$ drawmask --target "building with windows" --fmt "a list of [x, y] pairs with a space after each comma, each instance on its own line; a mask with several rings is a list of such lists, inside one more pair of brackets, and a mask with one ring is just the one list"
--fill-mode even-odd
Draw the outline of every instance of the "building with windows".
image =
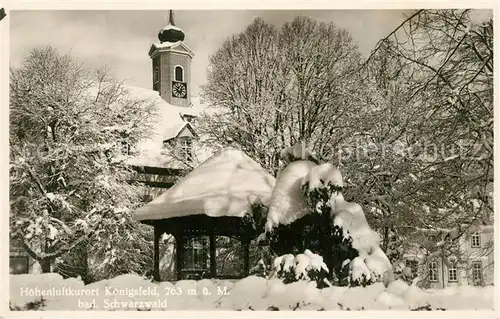
[[494, 281], [494, 225], [477, 225], [455, 229], [422, 230], [420, 244], [413, 245], [404, 255], [405, 264], [411, 275], [421, 286], [431, 288], [444, 288], [459, 285], [492, 285]]
[[[192, 96], [191, 77], [191, 64], [195, 53], [184, 43], [185, 35], [182, 29], [175, 25], [173, 11], [169, 10], [169, 23], [159, 30], [158, 37], [159, 43], [151, 44], [148, 54], [152, 62], [152, 89], [144, 92], [156, 99], [161, 115], [159, 119], [155, 124], [155, 135], [149, 139], [140, 143], [136, 146], [134, 155], [129, 162], [137, 171], [136, 179], [149, 187], [145, 195], [145, 202], [150, 202], [175, 184], [180, 177], [184, 176], [212, 155], [213, 151], [202, 147], [199, 142], [199, 137], [195, 129], [196, 119], [200, 112], [207, 109]], [[180, 241], [176, 231], [175, 249], [170, 256], [179, 259], [174, 263], [175, 273], [171, 279], [207, 272], [210, 267], [210, 247], [214, 245], [208, 241], [208, 236], [190, 237], [184, 237]], [[156, 250], [159, 246], [159, 237], [155, 236]], [[156, 267], [162, 257], [155, 255]], [[179, 262], [182, 258], [183, 269], [181, 274]], [[155, 277], [159, 277], [159, 269], [155, 269]], [[181, 259], [177, 257], [178, 253], [182, 254]], [[160, 230], [155, 229], [155, 235]]]
[[191, 64], [195, 53], [184, 43], [185, 35], [183, 31], [175, 25], [173, 11], [169, 10], [169, 23], [159, 30], [158, 37], [159, 43], [151, 44], [148, 54], [152, 62], [152, 90], [144, 90], [143, 94], [156, 99], [161, 115], [160, 119], [155, 123], [156, 136], [140, 143], [135, 148], [136, 153], [130, 163], [135, 167], [139, 174], [137, 179], [152, 187], [161, 188], [170, 188], [178, 176], [184, 175], [194, 167], [211, 155], [210, 151], [204, 151], [196, 147], [197, 134], [194, 127], [195, 119], [203, 108], [198, 101], [192, 97], [191, 78]]
[[187, 45], [183, 42], [185, 35], [183, 31], [175, 25], [174, 20], [173, 11], [169, 10], [169, 23], [159, 31], [158, 36], [160, 43], [154, 43], [150, 46], [149, 55], [152, 61], [153, 75], [153, 90], [157, 91], [164, 100], [170, 104], [185, 107], [191, 106], [191, 64], [194, 54]]

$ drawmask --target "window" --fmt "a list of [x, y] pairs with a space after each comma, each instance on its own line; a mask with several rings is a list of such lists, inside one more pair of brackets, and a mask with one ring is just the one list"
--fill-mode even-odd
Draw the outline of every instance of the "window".
[[472, 262], [472, 273], [473, 281], [475, 282], [482, 281], [482, 265], [481, 261], [476, 261]]
[[10, 256], [9, 260], [10, 268], [10, 274], [27, 274], [29, 271], [29, 260], [27, 256]]
[[185, 264], [184, 270], [207, 270], [208, 254], [208, 236], [200, 236], [191, 238], [186, 242], [185, 247], [185, 256], [184, 260]]
[[175, 81], [183, 82], [184, 81], [183, 74], [184, 76], [183, 68], [180, 66], [176, 66], [175, 69]]
[[216, 236], [216, 272], [217, 276], [224, 277], [238, 277], [244, 275], [243, 248], [240, 240], [238, 239], [225, 236]]
[[159, 81], [159, 68], [157, 65], [154, 69], [153, 76], [154, 83], [158, 83]]
[[130, 155], [130, 144], [125, 140], [121, 140], [117, 142], [117, 145], [121, 154], [124, 155]]
[[429, 280], [432, 282], [437, 282], [438, 280], [438, 263], [435, 261], [433, 261], [429, 263]]
[[480, 237], [479, 233], [475, 232], [477, 233], [473, 233], [471, 237], [471, 245], [473, 248], [477, 248], [480, 247]]
[[456, 282], [457, 280], [457, 269], [456, 265], [453, 265], [448, 268], [448, 281], [451, 282]]
[[407, 266], [410, 270], [410, 275], [411, 279], [414, 279], [416, 276], [417, 278], [418, 270], [418, 261], [416, 260], [406, 260], [406, 268]]
[[181, 156], [186, 162], [191, 163], [193, 159], [192, 152], [192, 142], [190, 138], [181, 138], [180, 141], [180, 154]]

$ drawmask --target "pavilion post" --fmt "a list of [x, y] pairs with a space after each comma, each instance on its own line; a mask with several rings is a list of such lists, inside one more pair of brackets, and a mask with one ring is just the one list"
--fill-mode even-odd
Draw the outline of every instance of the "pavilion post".
[[243, 256], [243, 263], [244, 269], [243, 267], [245, 277], [249, 276], [250, 270], [249, 259], [249, 250], [250, 242], [248, 238], [244, 237], [242, 240]]
[[184, 237], [182, 233], [179, 234], [175, 236], [176, 242], [176, 274], [177, 280], [181, 280], [182, 278], [182, 270], [184, 254]]
[[209, 237], [210, 239], [210, 274], [211, 278], [216, 278], [217, 274], [216, 255], [216, 238], [215, 233], [211, 232]]
[[162, 234], [159, 226], [155, 224], [154, 229], [154, 257], [153, 261], [154, 263], [153, 268], [153, 278], [156, 282], [161, 280], [160, 275], [160, 269], [159, 264], [160, 260], [159, 251], [159, 245], [160, 239]]

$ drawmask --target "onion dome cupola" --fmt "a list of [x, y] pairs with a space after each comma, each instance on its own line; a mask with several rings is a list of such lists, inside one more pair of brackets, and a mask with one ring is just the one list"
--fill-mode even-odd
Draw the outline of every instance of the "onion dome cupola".
[[185, 39], [185, 35], [183, 31], [179, 27], [175, 26], [174, 19], [173, 10], [169, 10], [169, 21], [168, 25], [159, 30], [158, 36], [158, 40], [159, 39], [161, 43], [168, 42], [172, 43], [182, 41]]

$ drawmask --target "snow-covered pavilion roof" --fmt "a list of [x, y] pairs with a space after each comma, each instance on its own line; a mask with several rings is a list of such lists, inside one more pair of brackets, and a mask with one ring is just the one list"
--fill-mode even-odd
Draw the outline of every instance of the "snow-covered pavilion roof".
[[184, 216], [205, 214], [212, 217], [230, 216], [243, 217], [250, 209], [252, 204], [260, 202], [265, 205], [269, 204], [271, 196], [275, 183], [275, 178], [266, 171], [256, 162], [241, 151], [233, 148], [225, 148], [215, 154], [197, 167], [163, 194], [134, 212], [134, 218], [140, 221], [165, 219]]

